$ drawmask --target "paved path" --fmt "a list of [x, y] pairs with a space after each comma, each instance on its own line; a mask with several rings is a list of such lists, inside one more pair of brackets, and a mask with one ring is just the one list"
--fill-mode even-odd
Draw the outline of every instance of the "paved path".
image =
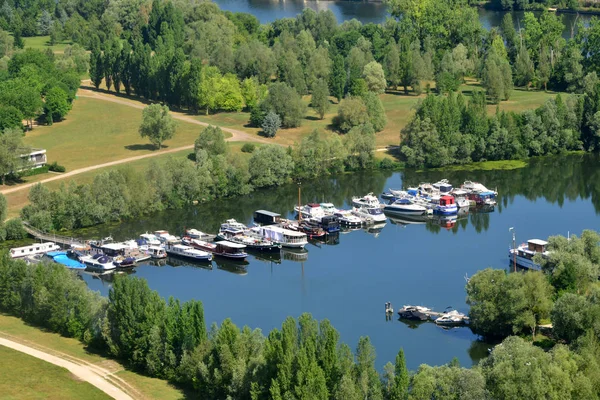
[[116, 400], [132, 400], [134, 399], [118, 387], [113, 384], [106, 379], [112, 373], [99, 367], [92, 367], [88, 365], [76, 363], [10, 340], [0, 337], [0, 345], [13, 349], [66, 369], [78, 378], [91, 384]]

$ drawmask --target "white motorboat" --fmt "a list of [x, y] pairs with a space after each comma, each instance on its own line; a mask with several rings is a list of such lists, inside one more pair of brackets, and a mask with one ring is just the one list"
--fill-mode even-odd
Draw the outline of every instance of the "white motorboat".
[[361, 219], [364, 223], [375, 223], [386, 222], [387, 218], [379, 206], [367, 206], [363, 205], [363, 206], [353, 208], [353, 214]]
[[447, 179], [443, 179], [430, 185], [440, 193], [440, 195], [448, 194], [453, 190], [453, 186], [451, 185]]
[[[198, 230], [196, 229], [188, 229], [184, 232], [186, 236], [193, 239], [197, 239], [207, 241], [212, 241], [215, 237], [215, 236]], [[239, 224], [239, 225], [244, 226], [243, 224]], [[234, 220], [229, 220], [232, 221], [236, 221]]]
[[84, 256], [80, 257], [80, 261], [92, 269], [102, 270], [106, 271], [107, 270], [111, 270], [116, 268], [116, 266], [113, 262], [113, 259], [101, 253], [96, 253], [98, 254]]
[[145, 233], [140, 235], [140, 240], [141, 238], [142, 243], [148, 246], [159, 246], [162, 242], [157, 238], [155, 234], [152, 234], [147, 232]]
[[470, 181], [465, 181], [461, 187], [463, 189], [469, 193], [484, 192], [492, 192], [496, 195], [497, 195], [497, 191], [493, 191], [489, 189], [482, 184], [478, 182]]
[[461, 189], [456, 189], [451, 192], [452, 196], [454, 197], [455, 201], [456, 204], [459, 209], [469, 208], [471, 205], [471, 201], [467, 198], [467, 194], [468, 194], [465, 190]]
[[424, 215], [427, 211], [427, 207], [422, 205], [416, 204], [408, 198], [403, 198], [395, 201], [387, 205], [383, 209], [385, 213], [395, 214], [410, 215]]
[[527, 243], [523, 243], [515, 249], [511, 248], [509, 250], [509, 260], [511, 265], [515, 264], [522, 268], [537, 270], [541, 270], [541, 266], [539, 264], [535, 263], [533, 259], [536, 254], [540, 254], [544, 257], [548, 257], [549, 253], [546, 249], [548, 242], [544, 240], [536, 239], [530, 239]]
[[380, 203], [378, 198], [371, 193], [368, 194], [362, 197], [354, 197], [352, 198], [353, 206], [356, 207], [368, 206], [369, 207], [375, 207], [379, 208], [380, 207]]
[[166, 244], [172, 245], [175, 244], [180, 243], [180, 238], [170, 234], [168, 231], [163, 230], [159, 230], [154, 232], [154, 233], [157, 238], [161, 243]]
[[281, 244], [282, 247], [295, 248], [303, 248], [308, 243], [307, 236], [305, 233], [294, 231], [277, 226], [271, 225], [259, 226], [251, 228], [252, 231], [258, 234], [262, 237]]
[[217, 235], [217, 239], [240, 244], [245, 246], [249, 249], [262, 252], [267, 251], [278, 251], [282, 248], [280, 244], [271, 240], [262, 237], [248, 228], [243, 224], [238, 222], [234, 219], [230, 219], [221, 225], [220, 230]]
[[146, 253], [148, 255], [153, 259], [163, 259], [167, 257], [167, 254], [164, 247], [160, 246], [148, 246]]
[[458, 213], [458, 208], [453, 197], [449, 195], [444, 195], [439, 198], [439, 203], [434, 206], [433, 210], [435, 214], [444, 215], [454, 215]]
[[35, 255], [38, 254], [43, 254], [52, 251], [56, 251], [60, 250], [60, 246], [53, 242], [44, 242], [21, 247], [13, 248], [9, 251], [11, 258], [17, 258]]
[[341, 225], [348, 227], [357, 227], [355, 228], [361, 227], [363, 223], [362, 219], [355, 215], [353, 213], [351, 210], [336, 210], [338, 211], [334, 214], [338, 219]]
[[335, 215], [339, 210], [335, 207], [333, 203], [320, 203], [320, 206], [323, 211], [324, 214], [327, 215]]
[[434, 321], [437, 325], [446, 326], [456, 326], [465, 324], [469, 319], [466, 315], [461, 313], [456, 310], [452, 310], [444, 313]]
[[325, 216], [325, 213], [319, 204], [315, 203], [310, 203], [303, 206], [298, 206], [294, 207], [295, 211], [300, 215], [301, 215], [302, 219], [312, 219], [318, 222]]
[[198, 261], [212, 261], [212, 254], [205, 251], [199, 250], [192, 247], [181, 244], [175, 244], [173, 245], [167, 245], [166, 252], [171, 255], [178, 256], [191, 259]]

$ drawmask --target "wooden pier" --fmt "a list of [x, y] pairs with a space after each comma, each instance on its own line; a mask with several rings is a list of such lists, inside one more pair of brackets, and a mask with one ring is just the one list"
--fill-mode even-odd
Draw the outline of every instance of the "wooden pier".
[[66, 246], [74, 245], [79, 246], [86, 246], [86, 241], [78, 238], [70, 237], [44, 232], [33, 227], [27, 223], [23, 221], [23, 227], [27, 233], [35, 238], [40, 240], [53, 242], [59, 244]]

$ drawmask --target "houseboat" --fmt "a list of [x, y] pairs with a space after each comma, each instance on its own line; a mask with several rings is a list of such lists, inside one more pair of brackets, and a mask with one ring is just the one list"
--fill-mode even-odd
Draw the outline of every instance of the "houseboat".
[[541, 270], [541, 266], [539, 264], [535, 263], [533, 259], [536, 254], [540, 254], [544, 257], [548, 257], [549, 253], [546, 249], [549, 242], [539, 239], [532, 239], [517, 247], [516, 249], [512, 248], [509, 249], [509, 258], [510, 264], [518, 266], [522, 268], [537, 270]]
[[308, 238], [315, 239], [324, 238], [327, 234], [327, 232], [319, 226], [319, 224], [313, 219], [303, 219], [299, 221], [284, 221], [279, 225], [283, 228], [288, 229], [293, 231], [302, 232], [306, 234]]
[[281, 219], [281, 215], [280, 214], [265, 210], [257, 210], [254, 214], [254, 220], [257, 224], [264, 225], [272, 225], [280, 223]]
[[333, 210], [337, 211], [332, 203], [323, 203], [328, 206], [328, 210], [326, 213], [320, 204], [314, 203], [310, 203], [300, 207], [296, 206], [295, 209], [298, 213], [300, 219], [309, 221], [311, 225], [317, 225], [324, 230], [328, 234], [340, 232], [340, 224], [336, 217], [332, 213]]
[[278, 251], [282, 248], [280, 244], [264, 238], [253, 232], [243, 224], [238, 222], [234, 219], [230, 219], [221, 225], [220, 230], [216, 237], [219, 240], [223, 240], [244, 245], [249, 249], [262, 252], [271, 252]]
[[26, 246], [13, 248], [9, 251], [11, 258], [17, 258], [39, 254], [43, 254], [52, 251], [56, 251], [60, 250], [60, 246], [52, 242], [45, 242]]
[[404, 215], [423, 215], [427, 212], [427, 208], [422, 205], [416, 204], [408, 198], [403, 198], [392, 202], [384, 207], [384, 212], [395, 215], [397, 214]]
[[433, 210], [435, 214], [442, 215], [454, 215], [458, 213], [458, 208], [453, 197], [449, 195], [444, 195], [439, 198], [438, 204], [434, 205]]
[[212, 243], [198, 239], [194, 239], [186, 237], [183, 240], [184, 243], [196, 249], [213, 254], [213, 255], [236, 260], [243, 260], [247, 257], [247, 253], [243, 251], [246, 246], [242, 244], [225, 241], [220, 241]]
[[474, 201], [477, 206], [483, 206], [494, 207], [496, 204], [496, 193], [492, 191], [483, 191], [481, 192], [470, 192], [467, 196], [469, 200]]
[[260, 226], [251, 228], [252, 231], [258, 234], [262, 237], [279, 243], [284, 247], [291, 248], [303, 248], [308, 243], [306, 234], [301, 232], [294, 231], [277, 226], [268, 225], [266, 226]]
[[185, 245], [181, 244], [175, 244], [171, 245], [167, 245], [165, 250], [169, 255], [181, 257], [198, 261], [212, 261], [212, 255], [205, 251], [199, 250], [190, 246]]
[[317, 203], [308, 203], [307, 205], [301, 206], [295, 206], [294, 209], [302, 219], [313, 218], [318, 221], [325, 215], [325, 213], [321, 206]]
[[147, 232], [145, 233], [140, 235], [140, 243], [144, 245], [151, 246], [158, 246], [162, 243], [161, 242], [156, 236], [156, 235]]

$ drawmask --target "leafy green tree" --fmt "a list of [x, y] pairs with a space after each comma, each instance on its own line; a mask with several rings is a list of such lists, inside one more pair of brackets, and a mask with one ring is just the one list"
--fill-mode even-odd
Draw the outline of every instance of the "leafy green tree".
[[329, 85], [331, 89], [331, 94], [340, 102], [343, 97], [345, 92], [346, 80], [346, 72], [344, 60], [343, 55], [337, 54], [333, 59], [332, 71], [330, 76]]
[[378, 95], [373, 92], [367, 92], [362, 98], [363, 101], [366, 107], [369, 121], [373, 126], [374, 132], [379, 132], [383, 130], [387, 123], [387, 117], [381, 100]]
[[22, 128], [23, 114], [16, 107], [8, 105], [0, 105], [0, 132], [1, 132], [8, 128]]
[[[4, 228], [6, 232], [6, 240], [21, 240], [26, 238], [28, 234], [23, 227], [22, 221], [18, 218], [12, 218], [5, 223]], [[0, 199], [0, 217], [2, 217], [2, 199]], [[3, 217], [6, 218], [6, 216]]]
[[362, 398], [377, 399], [383, 399], [380, 379], [374, 365], [375, 359], [375, 350], [368, 337], [360, 337], [356, 353], [356, 363], [354, 367], [354, 374], [356, 382], [358, 382], [358, 388]]
[[244, 100], [244, 103], [247, 109], [251, 110], [257, 107], [260, 102], [266, 97], [267, 93], [267, 89], [266, 85], [260, 84], [255, 77], [254, 77], [244, 79], [241, 83], [241, 93]]
[[391, 400], [403, 400], [407, 399], [408, 395], [409, 383], [410, 383], [408, 370], [406, 366], [406, 363], [403, 349], [401, 348], [396, 356], [395, 364], [394, 369], [394, 374], [393, 383], [391, 384], [390, 391], [387, 397]]
[[262, 123], [261, 127], [263, 132], [266, 137], [274, 137], [281, 126], [281, 119], [274, 111], [269, 111], [265, 116]]
[[348, 156], [346, 162], [350, 170], [362, 169], [367, 169], [372, 166], [374, 150], [375, 150], [375, 133], [370, 122], [353, 127], [344, 137], [344, 143]]
[[147, 137], [159, 150], [163, 142], [173, 137], [176, 132], [177, 124], [170, 113], [168, 106], [162, 106], [159, 104], [153, 104], [144, 108], [142, 115], [142, 122], [139, 128], [139, 133], [142, 138]]
[[48, 90], [45, 97], [44, 109], [47, 123], [51, 126], [54, 121], [61, 121], [71, 109], [71, 105], [69, 101], [67, 93], [62, 88], [55, 86]]
[[530, 58], [528, 50], [525, 46], [521, 46], [518, 52], [516, 61], [515, 70], [516, 70], [515, 77], [515, 81], [517, 85], [521, 86], [525, 86], [529, 87], [534, 77], [535, 72], [533, 63]]
[[301, 97], [294, 88], [283, 82], [279, 82], [272, 84], [269, 88], [268, 95], [260, 105], [264, 112], [272, 111], [281, 117], [281, 126], [285, 128], [291, 128], [300, 126], [302, 120], [305, 116], [306, 112], [306, 106], [303, 102]]
[[588, 309], [591, 305], [587, 301], [585, 297], [569, 293], [564, 293], [555, 303], [552, 310], [551, 316], [553, 327], [553, 334], [557, 337], [568, 342], [573, 342], [584, 334], [589, 325], [588, 315], [589, 315]]
[[416, 374], [412, 377], [411, 388], [409, 399], [413, 400], [440, 399], [448, 400], [457, 399], [473, 400], [486, 398], [486, 394], [485, 381], [481, 373], [476, 369], [466, 369], [451, 365], [446, 365], [438, 367], [433, 367], [426, 365], [421, 365]]
[[6, 56], [9, 57], [12, 55], [13, 49], [14, 41], [13, 37], [9, 35], [9, 33], [1, 29], [0, 30], [0, 59]]
[[401, 79], [400, 78], [401, 73], [400, 66], [400, 54], [395, 40], [393, 40], [387, 45], [386, 51], [383, 62], [383, 66], [386, 78], [389, 86], [396, 88], [399, 84]]
[[510, 66], [506, 60], [498, 56], [491, 54], [486, 61], [483, 76], [483, 84], [487, 91], [488, 95], [492, 102], [497, 104], [502, 100], [508, 100], [512, 89], [512, 74], [510, 70]]
[[366, 83], [368, 90], [373, 93], [378, 94], [384, 93], [387, 85], [385, 77], [383, 68], [380, 64], [375, 61], [369, 62], [371, 63], [366, 64], [363, 70], [363, 77]]
[[334, 121], [336, 125], [341, 132], [347, 132], [352, 128], [359, 125], [364, 124], [369, 121], [369, 117], [367, 107], [361, 98], [357, 97], [348, 97], [341, 101], [338, 109], [338, 113]]
[[575, 42], [569, 42], [569, 46], [564, 50], [564, 54], [561, 58], [557, 73], [561, 76], [562, 86], [569, 92], [576, 92], [580, 90], [584, 74], [582, 63], [583, 57], [581, 50]]
[[283, 147], [276, 145], [263, 146], [254, 151], [249, 162], [250, 182], [256, 187], [260, 187], [277, 186], [286, 183], [293, 171], [294, 166], [292, 158]]
[[228, 146], [223, 132], [220, 127], [209, 125], [201, 131], [195, 142], [194, 150], [197, 152], [201, 149], [206, 151], [209, 156], [225, 155], [228, 151]]
[[313, 86], [313, 89], [311, 99], [311, 107], [315, 109], [321, 119], [323, 119], [330, 107], [329, 94], [329, 88], [327, 82], [323, 79], [318, 79]]
[[539, 58], [539, 62], [537, 68], [536, 76], [540, 87], [543, 86], [545, 91], [547, 91], [547, 86], [549, 81], [552, 74], [552, 69], [550, 53], [547, 47], [542, 47]]
[[244, 104], [244, 100], [239, 81], [235, 75], [228, 73], [221, 78], [221, 82], [218, 86], [218, 96], [216, 100], [217, 108], [226, 111], [234, 111], [238, 112], [242, 110]]
[[92, 82], [96, 89], [98, 89], [101, 83], [104, 76], [104, 65], [102, 57], [100, 50], [97, 46], [93, 46], [91, 51], [90, 58], [90, 65], [89, 72], [90, 78]]

